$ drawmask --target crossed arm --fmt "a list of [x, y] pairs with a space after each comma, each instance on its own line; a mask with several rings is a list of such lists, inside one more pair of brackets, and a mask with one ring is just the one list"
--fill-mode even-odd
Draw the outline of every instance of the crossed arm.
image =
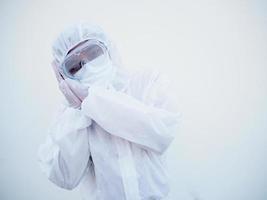
[[177, 127], [179, 123], [179, 113], [172, 110], [172, 105], [169, 104], [169, 99], [161, 91], [157, 96], [154, 104], [146, 104], [124, 93], [95, 86], [92, 86], [89, 90], [89, 94], [84, 100], [81, 106], [81, 110], [69, 107], [65, 107], [58, 116], [58, 119], [50, 129], [45, 142], [40, 147], [38, 152], [39, 162], [42, 169], [51, 181], [60, 187], [70, 190], [76, 187], [79, 183], [88, 165], [90, 154], [90, 149], [88, 139], [88, 128], [91, 124], [93, 120], [104, 129], [111, 134], [137, 144], [144, 148], [160, 154], [164, 153], [174, 138]]

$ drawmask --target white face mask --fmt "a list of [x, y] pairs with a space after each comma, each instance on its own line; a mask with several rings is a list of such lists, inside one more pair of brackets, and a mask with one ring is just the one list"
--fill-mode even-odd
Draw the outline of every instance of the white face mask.
[[114, 77], [116, 72], [115, 67], [110, 59], [108, 59], [103, 63], [103, 54], [90, 62], [86, 63], [76, 74], [81, 77], [79, 81], [83, 84], [89, 87], [92, 85], [100, 85], [106, 87], [110, 84]]

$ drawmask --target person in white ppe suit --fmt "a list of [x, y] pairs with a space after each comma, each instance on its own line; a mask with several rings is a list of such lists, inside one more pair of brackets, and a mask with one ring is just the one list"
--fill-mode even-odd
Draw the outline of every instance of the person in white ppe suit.
[[100, 27], [86, 23], [81, 23], [68, 28], [59, 35], [53, 45], [53, 52], [54, 60], [52, 64], [59, 84], [59, 88], [64, 95], [66, 100], [61, 106], [55, 120], [50, 127], [45, 141], [40, 146], [38, 152], [38, 161], [42, 170], [51, 182], [64, 189], [71, 190], [77, 187], [81, 190], [82, 199], [87, 200], [152, 200], [167, 199], [170, 190], [167, 167], [165, 161], [166, 151], [175, 137], [180, 120], [181, 114], [177, 110], [170, 94], [175, 92], [168, 89], [169, 79], [155, 70], [130, 72], [122, 67], [115, 46]]

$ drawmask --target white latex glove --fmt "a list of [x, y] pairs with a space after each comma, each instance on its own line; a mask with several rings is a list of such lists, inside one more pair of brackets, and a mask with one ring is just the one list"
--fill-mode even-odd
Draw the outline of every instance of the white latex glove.
[[70, 107], [76, 108], [80, 108], [82, 102], [88, 94], [88, 87], [83, 85], [78, 81], [70, 79], [65, 76], [64, 75], [56, 61], [53, 61], [52, 64], [59, 86], [59, 88], [64, 95], [69, 104]]

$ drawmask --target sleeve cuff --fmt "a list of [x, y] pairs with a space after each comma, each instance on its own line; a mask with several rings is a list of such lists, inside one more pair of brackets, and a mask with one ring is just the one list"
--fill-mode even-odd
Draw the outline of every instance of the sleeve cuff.
[[50, 128], [49, 132], [51, 132], [53, 137], [56, 141], [60, 140], [67, 135], [67, 134], [72, 133], [80, 129], [83, 129], [91, 125], [91, 119], [84, 115], [81, 111], [81, 110], [70, 107], [66, 107], [66, 108], [60, 116], [56, 124]]

